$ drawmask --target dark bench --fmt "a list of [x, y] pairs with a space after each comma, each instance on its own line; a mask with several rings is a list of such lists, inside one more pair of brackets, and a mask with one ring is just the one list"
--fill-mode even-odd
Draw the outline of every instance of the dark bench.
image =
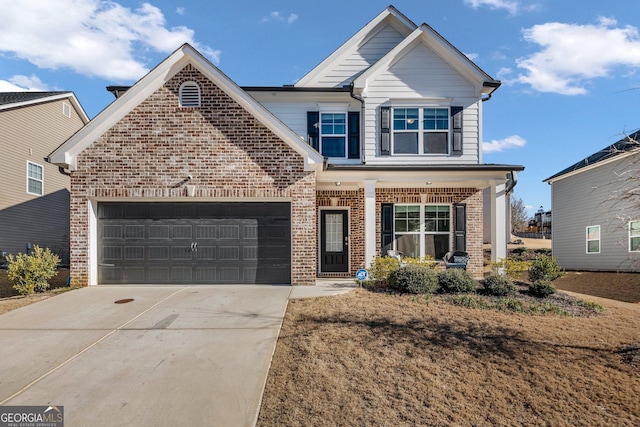
[[443, 259], [445, 263], [447, 269], [452, 268], [466, 269], [469, 258], [468, 253], [463, 251], [454, 251], [452, 252], [448, 252]]

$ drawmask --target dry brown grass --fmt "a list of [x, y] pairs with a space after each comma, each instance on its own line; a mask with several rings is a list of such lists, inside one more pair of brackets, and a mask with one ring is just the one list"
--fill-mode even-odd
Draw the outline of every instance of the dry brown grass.
[[0, 270], [0, 314], [37, 302], [50, 297], [60, 292], [66, 285], [69, 274], [69, 270], [59, 270], [57, 275], [49, 280], [50, 290], [46, 292], [33, 294], [26, 296], [21, 296], [13, 289], [12, 284], [8, 279], [6, 270]]
[[640, 425], [640, 373], [637, 366], [624, 358], [640, 339], [640, 305], [603, 302], [605, 312], [593, 317], [534, 316], [453, 306], [436, 299], [426, 300], [422, 297], [391, 295], [359, 289], [340, 296], [290, 302], [270, 370], [259, 419], [258, 426], [407, 425], [611, 425], [622, 426]]

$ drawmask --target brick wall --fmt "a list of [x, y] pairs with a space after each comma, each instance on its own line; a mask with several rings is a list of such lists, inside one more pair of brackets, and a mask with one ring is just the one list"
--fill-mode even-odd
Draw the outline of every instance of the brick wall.
[[[317, 217], [319, 222], [321, 207], [340, 207], [349, 208], [349, 234], [350, 238], [349, 243], [350, 271], [347, 273], [327, 273], [321, 274], [319, 266], [317, 266], [319, 276], [324, 277], [354, 277], [357, 270], [365, 267], [365, 229], [364, 206], [364, 188], [359, 190], [343, 191], [318, 191], [316, 195], [317, 211]], [[335, 199], [335, 205], [332, 205], [332, 199]]]
[[[157, 90], [77, 157], [78, 168], [71, 176], [71, 279], [74, 286], [88, 285], [89, 247], [88, 203], [90, 199], [124, 198], [129, 201], [157, 199], [186, 201], [183, 179], [189, 175], [193, 177], [189, 184], [195, 185], [198, 201], [220, 198], [243, 200], [250, 198], [276, 200], [281, 198], [292, 201], [292, 283], [306, 285], [315, 283], [317, 236], [315, 210], [315, 172], [304, 171], [303, 158], [194, 68], [189, 65]], [[178, 102], [178, 87], [185, 81], [195, 81], [200, 85], [202, 102], [200, 108], [180, 108]]]
[[[475, 277], [481, 277], [483, 270], [483, 204], [482, 191], [474, 188], [413, 188], [405, 189], [376, 189], [376, 247], [379, 255], [381, 244], [381, 203], [445, 204], [466, 203], [466, 248], [470, 258], [466, 269]], [[453, 228], [455, 211], [452, 209], [451, 223]]]

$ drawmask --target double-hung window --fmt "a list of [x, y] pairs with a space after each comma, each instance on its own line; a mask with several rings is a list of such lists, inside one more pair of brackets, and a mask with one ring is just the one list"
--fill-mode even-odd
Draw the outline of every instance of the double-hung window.
[[450, 108], [393, 108], [393, 131], [392, 154], [413, 154], [417, 155], [428, 154], [449, 154], [450, 141]]
[[600, 225], [594, 226], [588, 226], [586, 229], [586, 253], [600, 253], [600, 239], [601, 241], [600, 232]]
[[447, 205], [404, 205], [396, 204], [394, 208], [394, 248], [407, 256], [414, 257], [423, 257], [429, 255], [439, 260], [450, 250], [451, 234], [451, 207]]
[[27, 161], [27, 193], [42, 196], [44, 193], [44, 186], [43, 182], [44, 176], [43, 166]]
[[629, 224], [629, 251], [636, 252], [640, 252], [640, 221], [631, 221]]
[[347, 138], [347, 117], [346, 113], [323, 113], [320, 114], [320, 151], [322, 155], [327, 157], [342, 158], [347, 157], [347, 146], [346, 142]]

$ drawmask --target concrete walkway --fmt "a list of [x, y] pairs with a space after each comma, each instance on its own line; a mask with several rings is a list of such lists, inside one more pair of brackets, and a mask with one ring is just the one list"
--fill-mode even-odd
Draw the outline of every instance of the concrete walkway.
[[[232, 286], [107, 286], [86, 288], [63, 294], [0, 316], [0, 405], [64, 405], [65, 426], [252, 426], [256, 421], [269, 367], [286, 308], [287, 298], [305, 298], [346, 292], [353, 286], [341, 281], [320, 281], [319, 286], [307, 287], [238, 285]], [[122, 303], [114, 302], [129, 299], [133, 301]]]

